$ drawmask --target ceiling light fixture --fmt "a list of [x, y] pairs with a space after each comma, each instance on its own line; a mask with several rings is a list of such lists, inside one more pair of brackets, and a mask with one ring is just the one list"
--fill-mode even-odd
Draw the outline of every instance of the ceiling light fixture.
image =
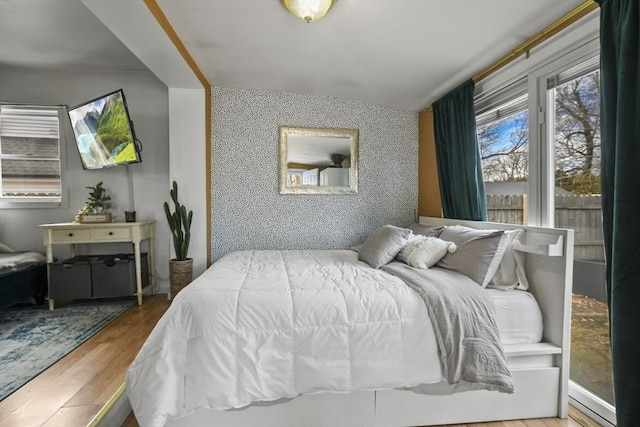
[[288, 12], [294, 16], [304, 20], [308, 23], [322, 18], [331, 8], [335, 2], [335, 0], [281, 0], [281, 2]]

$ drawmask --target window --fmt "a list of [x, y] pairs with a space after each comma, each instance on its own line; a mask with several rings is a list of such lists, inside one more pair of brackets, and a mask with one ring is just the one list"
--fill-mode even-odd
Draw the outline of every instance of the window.
[[608, 314], [606, 299], [605, 264], [600, 184], [600, 86], [599, 57], [596, 56], [547, 78], [547, 102], [550, 120], [547, 129], [550, 134], [548, 141], [553, 150], [555, 188], [553, 226], [573, 229], [575, 233], [574, 254], [574, 269], [570, 363], [570, 379], [583, 390], [594, 396], [596, 403], [614, 405]]
[[0, 110], [0, 202], [61, 202], [61, 160], [59, 137], [59, 124], [58, 109], [52, 108], [27, 107], [6, 105], [1, 105]]
[[529, 163], [528, 98], [525, 78], [494, 94], [476, 99], [476, 114], [477, 136], [481, 154], [488, 215], [488, 221], [502, 223], [527, 224], [528, 177]]

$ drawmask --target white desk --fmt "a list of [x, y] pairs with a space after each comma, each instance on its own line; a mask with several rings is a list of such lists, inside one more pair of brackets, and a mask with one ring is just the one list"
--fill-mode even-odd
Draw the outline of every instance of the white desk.
[[[136, 293], [138, 305], [142, 305], [142, 296], [150, 287], [154, 295], [156, 291], [156, 287], [154, 263], [154, 221], [136, 222], [90, 223], [68, 223], [46, 224], [40, 225], [44, 232], [44, 244], [46, 248], [47, 262], [53, 263], [53, 244], [71, 244], [73, 253], [75, 255], [75, 243], [99, 243], [132, 242], [134, 249], [136, 280]], [[142, 289], [142, 283], [140, 257], [140, 241], [149, 239], [149, 262], [150, 284]], [[50, 298], [48, 307], [52, 310], [55, 302]]]

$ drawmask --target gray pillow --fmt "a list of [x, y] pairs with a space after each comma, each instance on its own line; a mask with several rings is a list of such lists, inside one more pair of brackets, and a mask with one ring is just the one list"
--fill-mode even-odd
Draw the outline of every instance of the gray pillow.
[[412, 230], [389, 225], [384, 225], [373, 232], [364, 242], [358, 253], [358, 259], [367, 263], [372, 267], [377, 269], [393, 260], [399, 252], [403, 249], [412, 233]]
[[409, 227], [415, 235], [421, 235], [429, 237], [439, 237], [441, 233], [445, 228], [445, 226], [429, 226], [418, 223], [412, 223]]
[[477, 229], [459, 225], [452, 225], [444, 228], [441, 232], [439, 237], [444, 240], [451, 241], [457, 244], [460, 244], [477, 237], [485, 237], [497, 231], [501, 231], [503, 230], [489, 229]]
[[[457, 244], [458, 248], [456, 252], [445, 255], [436, 265], [437, 266], [458, 272], [467, 276], [483, 287], [486, 287], [495, 274], [498, 266], [504, 253], [504, 248], [500, 251], [502, 241], [504, 236], [504, 232], [500, 230], [482, 234], [478, 236], [467, 239], [468, 235], [464, 236], [457, 236], [447, 235], [446, 240], [451, 241]], [[440, 238], [445, 239], [443, 233]]]

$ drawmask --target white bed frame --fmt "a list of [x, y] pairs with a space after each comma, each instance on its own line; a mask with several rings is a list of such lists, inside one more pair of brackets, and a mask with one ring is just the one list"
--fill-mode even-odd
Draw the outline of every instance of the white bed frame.
[[307, 395], [282, 403], [266, 406], [253, 405], [245, 409], [227, 411], [201, 410], [184, 418], [168, 422], [166, 426], [275, 427], [410, 426], [551, 417], [567, 418], [568, 412], [568, 391], [571, 287], [573, 270], [573, 230], [515, 226], [503, 224], [420, 217], [420, 223], [436, 226], [458, 224], [481, 229], [525, 229], [524, 242], [518, 249], [526, 254], [526, 271], [530, 284], [530, 290], [535, 296], [543, 312], [544, 330], [542, 343], [504, 346], [515, 385], [515, 394], [484, 391], [471, 391], [449, 395], [425, 395], [399, 390]]

